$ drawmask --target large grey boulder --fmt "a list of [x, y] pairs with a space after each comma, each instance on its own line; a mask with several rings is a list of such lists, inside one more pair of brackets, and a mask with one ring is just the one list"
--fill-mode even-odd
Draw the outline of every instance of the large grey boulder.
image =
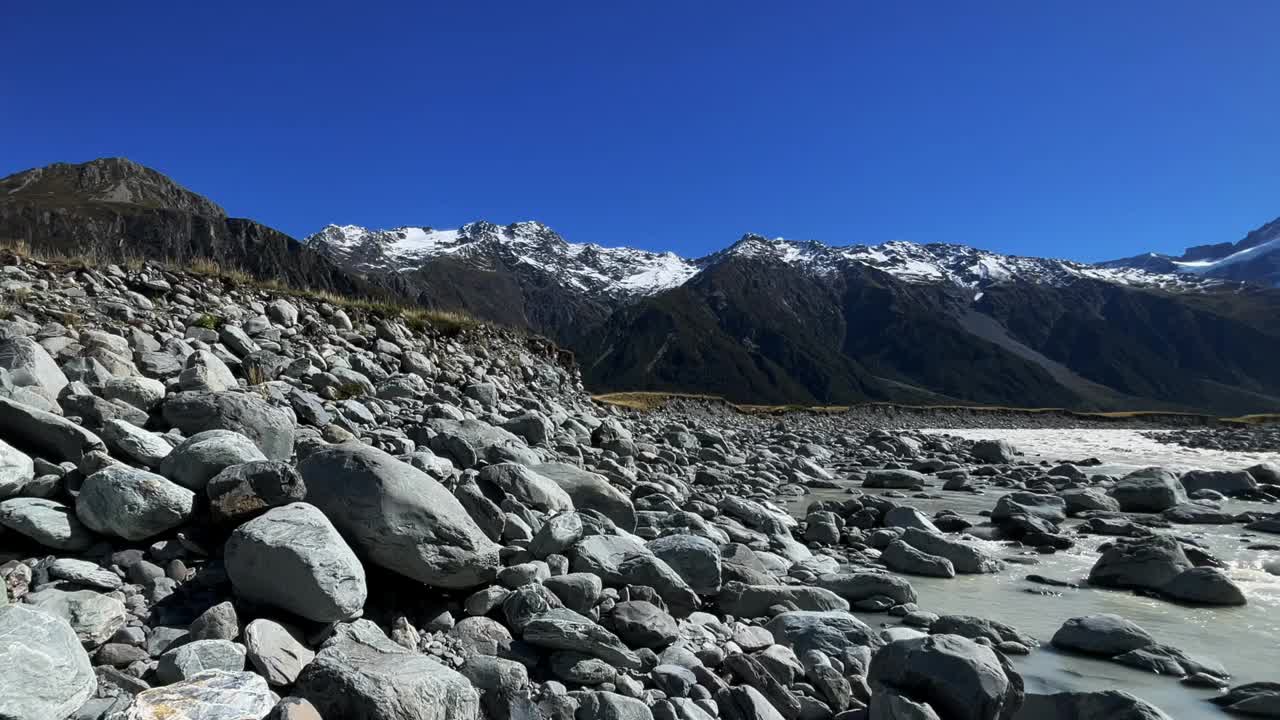
[[227, 572], [237, 595], [255, 602], [274, 606], [316, 622], [334, 622], [352, 617], [362, 609], [367, 596], [365, 573], [359, 561], [338, 532], [320, 510], [306, 503], [295, 503], [270, 510], [236, 529], [226, 543], [224, 557]]
[[90, 649], [100, 646], [113, 636], [125, 623], [127, 618], [124, 604], [115, 598], [92, 590], [69, 591], [50, 587], [34, 592], [28, 593], [25, 599], [31, 606], [67, 621], [85, 648]]
[[524, 641], [532, 645], [557, 650], [566, 650], [580, 652], [606, 661], [620, 668], [637, 669], [642, 665], [639, 657], [622, 643], [617, 636], [588, 618], [566, 608], [551, 608], [531, 618], [525, 625], [522, 631]]
[[199, 349], [187, 356], [184, 367], [178, 379], [180, 389], [186, 391], [209, 392], [219, 392], [236, 388], [238, 384], [234, 375], [228, 366], [212, 352]]
[[148, 412], [158, 405], [165, 397], [165, 385], [161, 381], [134, 375], [125, 377], [113, 377], [106, 382], [103, 388], [102, 397], [108, 400], [123, 402], [141, 410]]
[[122, 465], [111, 465], [91, 475], [84, 481], [76, 505], [76, 515], [84, 525], [96, 532], [129, 540], [144, 540], [174, 528], [191, 518], [194, 507], [194, 493], [156, 474]]
[[927, 478], [922, 473], [904, 469], [879, 469], [868, 472], [861, 486], [870, 489], [912, 489], [924, 487], [927, 483]]
[[124, 714], [124, 720], [261, 720], [269, 714], [277, 701], [264, 679], [259, 674], [248, 672], [233, 672], [211, 669], [196, 674], [180, 682], [144, 690], [136, 695]]
[[881, 552], [880, 560], [890, 569], [901, 573], [933, 577], [951, 578], [955, 576], [956, 570], [950, 561], [945, 558], [926, 553], [899, 539], [894, 539]]
[[58, 415], [5, 398], [0, 398], [0, 436], [17, 442], [22, 446], [37, 451], [45, 460], [78, 462], [88, 453], [106, 449], [105, 445], [98, 436], [80, 426]]
[[552, 513], [573, 510], [574, 506], [572, 499], [555, 481], [540, 474], [528, 467], [515, 463], [500, 463], [484, 467], [480, 470], [478, 480], [482, 488], [493, 488], [513, 497], [526, 506], [545, 512]]
[[251, 439], [237, 432], [214, 429], [200, 432], [184, 440], [167, 455], [160, 466], [160, 474], [182, 486], [195, 491], [202, 491], [212, 478], [230, 466], [267, 459]]
[[210, 480], [204, 489], [210, 501], [210, 514], [215, 522], [228, 525], [247, 521], [272, 508], [304, 500], [306, 495], [306, 488], [301, 477], [291, 464], [286, 462], [265, 460], [239, 464], [228, 467]]
[[1006, 440], [1000, 439], [982, 439], [975, 442], [971, 450], [973, 457], [981, 462], [995, 464], [1006, 464], [1014, 461], [1017, 454], [1016, 448]]
[[323, 718], [342, 718], [352, 720], [476, 720], [479, 716], [479, 696], [466, 677], [424, 655], [406, 652], [385, 638], [376, 628], [342, 637], [324, 649], [303, 669], [294, 687], [294, 694], [311, 702]]
[[1051, 642], [1057, 648], [1110, 657], [1155, 643], [1154, 638], [1137, 624], [1115, 614], [1096, 614], [1068, 619], [1054, 635]]
[[499, 427], [474, 419], [455, 420], [434, 418], [426, 423], [437, 433], [427, 442], [433, 452], [448, 458], [463, 469], [475, 467], [482, 462], [497, 463], [512, 461], [527, 465], [534, 465], [540, 461], [538, 454], [527, 446], [521, 438]]
[[235, 431], [251, 439], [269, 460], [289, 460], [293, 452], [295, 421], [292, 413], [276, 407], [254, 394], [243, 392], [181, 392], [167, 397], [162, 409], [164, 420], [187, 435], [218, 429]]
[[302, 669], [315, 658], [315, 653], [302, 643], [295, 631], [271, 620], [260, 618], [249, 623], [243, 631], [248, 659], [256, 670], [273, 686], [293, 685]]
[[94, 537], [76, 516], [74, 510], [56, 501], [40, 498], [11, 498], [0, 503], [0, 525], [23, 535], [45, 547], [60, 551], [77, 552], [88, 549], [94, 543]]
[[659, 558], [640, 539], [629, 535], [592, 535], [584, 538], [574, 546], [570, 554], [573, 571], [597, 574], [607, 584], [620, 587], [629, 584], [647, 585], [655, 589], [676, 615], [685, 616], [700, 604], [696, 594], [676, 571]]
[[956, 573], [973, 574], [996, 573], [1004, 566], [1002, 562], [974, 545], [962, 542], [939, 534], [908, 528], [901, 538], [903, 542], [926, 554], [944, 558], [951, 563]]
[[159, 468], [174, 447], [160, 435], [141, 428], [127, 421], [119, 419], [110, 419], [105, 422], [102, 431], [102, 438], [110, 450], [118, 457], [136, 462], [152, 469]]
[[1068, 691], [1049, 694], [1027, 694], [1021, 707], [1012, 720], [1172, 720], [1169, 716], [1154, 706], [1126, 692], [1114, 690], [1099, 691]]
[[1174, 472], [1158, 467], [1148, 467], [1133, 472], [1118, 481], [1111, 491], [1111, 496], [1115, 498], [1124, 512], [1141, 512], [1156, 513], [1188, 501], [1185, 489]]
[[498, 546], [486, 537], [455, 497], [446, 488], [425, 473], [374, 448], [356, 443], [323, 448], [308, 455], [299, 468], [307, 488], [307, 501], [320, 509], [343, 535], [369, 559], [380, 566], [437, 588], [468, 588], [493, 579], [499, 566]]
[[162, 682], [168, 684], [190, 679], [202, 672], [210, 670], [219, 670], [229, 672], [239, 672], [244, 669], [246, 656], [246, 647], [224, 639], [202, 639], [189, 642], [167, 651], [160, 656], [156, 670], [156, 676]]
[[803, 610], [818, 611], [849, 610], [849, 602], [829, 590], [816, 587], [784, 585], [747, 585], [737, 582], [731, 582], [724, 585], [718, 597], [719, 606], [726, 613], [745, 618], [761, 617], [769, 614], [769, 609], [775, 605]]
[[1258, 489], [1258, 482], [1248, 471], [1202, 470], [1192, 470], [1182, 475], [1179, 480], [1186, 491], [1192, 493], [1202, 490], [1213, 490], [1227, 496], [1245, 495], [1254, 492]]
[[1194, 567], [1180, 573], [1167, 583], [1161, 590], [1165, 596], [1186, 603], [1209, 605], [1234, 606], [1244, 605], [1248, 602], [1242, 590], [1224, 571], [1213, 567]]
[[900, 692], [914, 699], [926, 702], [939, 716], [954, 720], [994, 720], [1012, 717], [1023, 701], [1022, 681], [1010, 664], [990, 648], [960, 636], [941, 634], [896, 641], [879, 649], [873, 657], [867, 680], [874, 694], [888, 689]]
[[1025, 515], [1045, 520], [1054, 523], [1062, 523], [1066, 518], [1066, 500], [1056, 495], [1047, 495], [1025, 492], [1015, 492], [1000, 496], [992, 512], [991, 519], [995, 522], [1000, 522], [1017, 515]]
[[1236, 714], [1270, 718], [1280, 718], [1280, 683], [1264, 681], [1244, 684], [1230, 688], [1226, 693], [1209, 699], [1214, 703], [1228, 712]]
[[694, 535], [676, 534], [660, 537], [648, 542], [648, 548], [660, 559], [672, 568], [696, 593], [706, 595], [718, 593], [721, 587], [722, 567], [719, 547], [709, 539]]
[[29, 456], [0, 439], [0, 500], [24, 495], [35, 477], [33, 460]]
[[917, 601], [917, 595], [909, 581], [896, 575], [886, 573], [860, 572], [838, 573], [821, 575], [815, 582], [817, 586], [831, 591], [848, 601], [854, 603], [876, 597], [887, 597], [895, 604], [913, 603]]
[[68, 379], [53, 359], [41, 345], [30, 337], [14, 337], [0, 338], [0, 367], [8, 371], [14, 385], [33, 389], [49, 399], [56, 399], [61, 391], [68, 383]]
[[1193, 566], [1176, 538], [1164, 535], [1157, 535], [1133, 540], [1117, 540], [1096, 562], [1089, 574], [1090, 584], [1106, 587], [1129, 589], [1144, 589], [1160, 591], [1177, 576]]
[[848, 611], [788, 611], [773, 617], [765, 626], [777, 644], [790, 647], [799, 657], [814, 649], [832, 657], [839, 657], [848, 648], [854, 646], [868, 646], [874, 648], [883, 644], [879, 633]]
[[89, 657], [72, 627], [61, 617], [26, 605], [0, 604], [0, 686], [0, 717], [27, 720], [60, 720], [71, 716], [96, 690], [97, 680]]
[[628, 496], [613, 486], [605, 476], [563, 463], [545, 463], [533, 466], [535, 472], [550, 479], [569, 495], [575, 508], [582, 510], [594, 510], [606, 516], [622, 529], [631, 532], [636, 528], [636, 515], [634, 505]]

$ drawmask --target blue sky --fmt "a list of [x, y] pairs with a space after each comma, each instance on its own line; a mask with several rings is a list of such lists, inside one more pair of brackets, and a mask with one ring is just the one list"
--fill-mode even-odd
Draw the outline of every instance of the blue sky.
[[1280, 3], [1258, 0], [1219, 3], [1185, 0], [951, 2], [481, 2], [307, 3], [20, 3], [4, 10], [6, 68], [0, 72], [0, 174], [54, 162], [120, 154], [157, 168], [229, 209], [302, 237], [327, 223], [453, 227], [470, 220], [542, 220], [572, 240], [701, 254], [729, 244], [744, 232], [844, 243], [885, 241], [958, 242], [999, 251], [1093, 260], [1233, 240], [1280, 214], [1280, 42]]

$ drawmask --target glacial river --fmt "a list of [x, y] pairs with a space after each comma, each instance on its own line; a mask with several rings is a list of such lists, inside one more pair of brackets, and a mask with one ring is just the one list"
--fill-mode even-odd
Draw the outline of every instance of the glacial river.
[[[1240, 608], [1186, 607], [1121, 591], [1085, 588], [1084, 581], [1098, 556], [1097, 547], [1110, 538], [1082, 535], [1074, 549], [1047, 556], [1032, 553], [1021, 557], [1035, 560], [1035, 565], [1010, 564], [996, 575], [961, 575], [951, 580], [910, 576], [922, 609], [940, 614], [971, 614], [1005, 622], [1041, 640], [1042, 646], [1027, 656], [1014, 659], [1030, 691], [1122, 689], [1149, 701], [1177, 720], [1228, 717], [1205, 699], [1215, 693], [1182, 685], [1176, 680], [1108, 662], [1057, 652], [1047, 642], [1067, 618], [1094, 613], [1114, 613], [1138, 623], [1160, 642], [1178, 647], [1194, 657], [1215, 658], [1232, 674], [1232, 684], [1265, 680], [1280, 681], [1280, 552], [1247, 549], [1248, 543], [1280, 543], [1280, 536], [1244, 532], [1241, 526], [1175, 526], [1175, 531], [1202, 542], [1213, 554], [1229, 564], [1232, 577], [1243, 589], [1250, 603]], [[933, 430], [966, 438], [1008, 438], [1030, 461], [1097, 458], [1105, 465], [1095, 470], [1123, 470], [1156, 464], [1174, 468], [1240, 469], [1262, 461], [1280, 462], [1280, 453], [1235, 453], [1193, 449], [1154, 442], [1131, 430]], [[949, 508], [980, 524], [979, 512], [992, 509], [1003, 488], [991, 488], [982, 495], [929, 489], [942, 499], [898, 499], [928, 514]], [[800, 513], [815, 499], [843, 499], [846, 490], [819, 490], [790, 502], [793, 513]], [[1024, 580], [1029, 573], [1078, 582], [1083, 589], [1050, 588]], [[1277, 505], [1230, 501], [1223, 506], [1229, 511], [1252, 509], [1275, 512]], [[864, 614], [860, 617], [875, 628], [899, 622], [887, 614]], [[1009, 557], [1013, 550], [997, 542], [977, 541], [998, 557]], [[1061, 592], [1057, 595], [1031, 594], [1029, 589]]]

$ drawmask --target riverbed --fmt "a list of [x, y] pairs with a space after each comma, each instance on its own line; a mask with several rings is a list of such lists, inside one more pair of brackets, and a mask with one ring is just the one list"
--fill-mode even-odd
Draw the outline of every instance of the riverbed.
[[[960, 575], [952, 579], [909, 577], [918, 594], [921, 609], [941, 614], [970, 614], [1006, 622], [1044, 643], [1028, 656], [1013, 658], [1030, 692], [1121, 689], [1147, 700], [1178, 720], [1227, 717], [1206, 699], [1215, 693], [1182, 685], [1178, 680], [1107, 662], [1055, 651], [1047, 642], [1067, 618], [1094, 613], [1114, 613], [1138, 623], [1160, 642], [1180, 648], [1194, 657], [1217, 659], [1232, 673], [1232, 684], [1265, 680], [1280, 681], [1280, 577], [1264, 568], [1280, 573], [1280, 552], [1247, 549], [1250, 543], [1280, 543], [1280, 537], [1244, 531], [1241, 526], [1177, 525], [1172, 531], [1195, 539], [1230, 566], [1230, 573], [1248, 597], [1248, 605], [1237, 608], [1187, 607], [1126, 592], [1087, 588], [1084, 581], [1098, 556], [1097, 547], [1110, 538], [1082, 535], [1073, 549], [1047, 556], [1013, 549], [999, 542], [976, 541], [995, 555], [1034, 565], [1010, 563], [996, 575]], [[1280, 462], [1280, 453], [1241, 453], [1196, 449], [1161, 443], [1130, 430], [930, 430], [970, 438], [1005, 438], [1025, 453], [1022, 459], [1036, 462], [1096, 458], [1104, 463], [1099, 470], [1120, 470], [1155, 465], [1179, 469], [1240, 469], [1263, 461]], [[895, 499], [930, 514], [950, 508], [978, 524], [985, 521], [978, 513], [990, 510], [1004, 490], [996, 487], [980, 495], [963, 492], [945, 492], [930, 488], [939, 499]], [[837, 490], [817, 490], [790, 503], [792, 512], [800, 515], [812, 500], [847, 498], [850, 483]], [[1025, 580], [1030, 573], [1079, 583], [1081, 590], [1052, 588]], [[1277, 506], [1229, 500], [1223, 508], [1237, 512], [1251, 509], [1274, 512]], [[899, 620], [885, 614], [861, 614], [872, 627], [895, 625]]]

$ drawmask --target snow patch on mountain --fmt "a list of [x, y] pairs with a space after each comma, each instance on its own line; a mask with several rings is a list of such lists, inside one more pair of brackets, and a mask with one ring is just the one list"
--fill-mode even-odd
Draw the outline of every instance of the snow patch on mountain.
[[702, 258], [687, 259], [670, 252], [660, 253], [624, 247], [608, 247], [590, 243], [570, 243], [545, 225], [531, 221], [500, 226], [480, 220], [455, 229], [413, 227], [373, 230], [353, 225], [330, 225], [303, 241], [356, 272], [410, 273], [435, 259], [453, 257], [487, 269], [524, 269], [578, 291], [620, 298], [649, 295], [684, 284], [704, 269], [736, 257], [758, 258], [782, 263], [819, 275], [832, 275], [853, 264], [874, 268], [915, 284], [947, 283], [975, 290], [999, 283], [1020, 281], [1061, 286], [1082, 277], [1128, 285], [1182, 289], [1213, 282], [1192, 274], [1158, 273], [1132, 267], [1104, 267], [1063, 260], [1005, 255], [961, 245], [892, 241], [877, 245], [834, 246], [814, 241], [797, 241], [750, 234], [724, 250]]

